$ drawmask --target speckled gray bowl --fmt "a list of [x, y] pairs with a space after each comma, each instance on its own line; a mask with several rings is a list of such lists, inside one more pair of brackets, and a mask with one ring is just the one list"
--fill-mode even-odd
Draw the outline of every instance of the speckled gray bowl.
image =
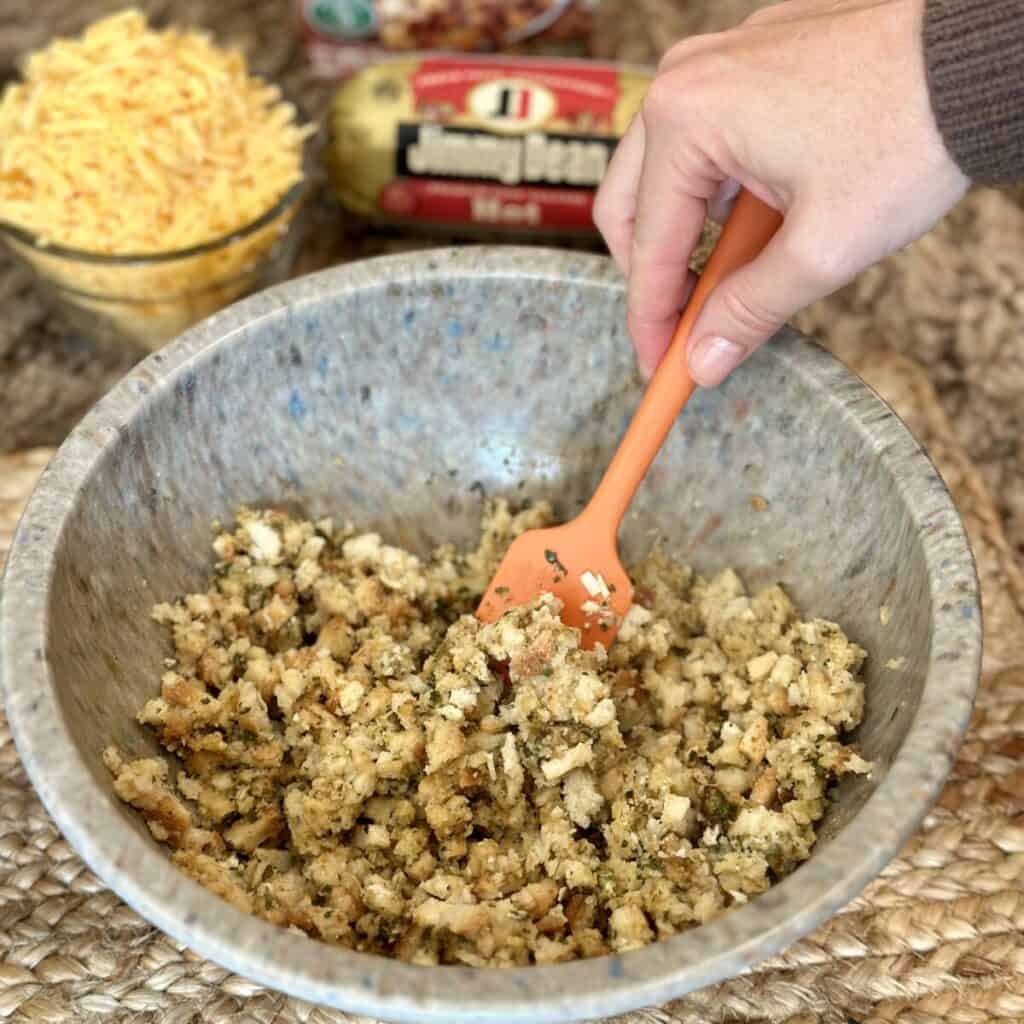
[[634, 556], [662, 534], [676, 555], [707, 568], [735, 564], [753, 585], [781, 580], [808, 611], [839, 620], [869, 651], [867, 713], [858, 740], [878, 766], [872, 779], [840, 788], [813, 858], [771, 891], [703, 928], [627, 955], [551, 967], [499, 971], [415, 967], [331, 948], [240, 914], [178, 873], [132, 813], [114, 799], [100, 751], [112, 740], [137, 753], [153, 749], [132, 714], [156, 689], [166, 637], [146, 616], [149, 606], [201, 585], [210, 567], [209, 524], [244, 502], [273, 502], [319, 514], [337, 512], [415, 548], [473, 538], [484, 494], [546, 496], [570, 514], [593, 487], [640, 394], [623, 324], [623, 286], [610, 264], [597, 257], [499, 248], [422, 253], [343, 267], [276, 288], [222, 312], [137, 368], [77, 427], [38, 484], [11, 550], [0, 617], [7, 709], [26, 768], [58, 826], [97, 874], [146, 918], [199, 952], [250, 978], [316, 1002], [399, 1021], [543, 1021], [592, 1018], [662, 1001], [741, 971], [819, 925], [861, 891], [915, 830], [942, 784], [970, 714], [980, 658], [979, 604], [974, 566], [957, 513], [931, 464], [897, 418], [868, 389], [817, 347], [786, 331], [720, 390], [696, 395], [655, 464], [622, 531], [625, 552]]

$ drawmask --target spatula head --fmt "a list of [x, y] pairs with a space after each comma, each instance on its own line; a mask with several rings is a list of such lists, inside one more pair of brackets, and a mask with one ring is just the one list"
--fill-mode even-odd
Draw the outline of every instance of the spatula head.
[[553, 594], [563, 602], [561, 617], [564, 623], [581, 631], [581, 648], [590, 649], [597, 643], [610, 646], [632, 601], [632, 585], [618, 558], [614, 538], [608, 539], [579, 519], [564, 525], [525, 532], [511, 545], [489, 586], [476, 613], [482, 622], [494, 622], [510, 608], [526, 604], [546, 591]]

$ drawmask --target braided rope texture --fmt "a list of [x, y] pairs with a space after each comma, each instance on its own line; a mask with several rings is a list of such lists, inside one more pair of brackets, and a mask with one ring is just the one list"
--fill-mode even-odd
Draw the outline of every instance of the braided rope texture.
[[[826, 342], [892, 404], [927, 448], [950, 487], [970, 534], [982, 582], [986, 640], [984, 675], [971, 728], [947, 787], [920, 832], [863, 895], [813, 935], [750, 972], [661, 1008], [624, 1015], [605, 1024], [986, 1024], [1024, 1024], [1024, 564], [1024, 405], [1024, 353], [1018, 325], [1024, 302], [1024, 212], [1007, 193], [975, 192], [927, 238], [864, 275], [846, 290], [800, 315], [796, 325]], [[99, 883], [65, 843], [32, 793], [0, 712], [0, 1022], [37, 1024], [373, 1024], [267, 991], [201, 959], [146, 924]], [[595, 37], [597, 55], [645, 63], [685, 34], [731, 26], [760, 4], [759, 0], [605, 0]], [[254, 52], [260, 69], [280, 77], [315, 115], [326, 96], [307, 80], [282, 28], [280, 0], [142, 0], [157, 17], [203, 22]], [[117, 0], [38, 0], [29, 19], [18, 0], [0, 0], [0, 65], [59, 30], [72, 31]], [[52, 452], [38, 448], [0, 458], [0, 562], [24, 500]]]

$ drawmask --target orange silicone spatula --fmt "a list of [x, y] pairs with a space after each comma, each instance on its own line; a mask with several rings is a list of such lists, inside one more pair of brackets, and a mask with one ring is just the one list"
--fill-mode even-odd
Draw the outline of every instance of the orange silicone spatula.
[[542, 593], [551, 592], [563, 602], [562, 622], [581, 630], [581, 646], [589, 650], [597, 641], [608, 647], [632, 602], [632, 585], [618, 557], [617, 534], [623, 515], [672, 426], [695, 387], [686, 368], [685, 347], [694, 322], [711, 290], [728, 274], [757, 257], [782, 222], [779, 214], [744, 189], [738, 196], [725, 227], [684, 311], [669, 348], [652, 378], [622, 442], [590, 502], [576, 518], [562, 526], [525, 532], [511, 545], [479, 605], [476, 616], [484, 622], [494, 622], [509, 608], [527, 603]]

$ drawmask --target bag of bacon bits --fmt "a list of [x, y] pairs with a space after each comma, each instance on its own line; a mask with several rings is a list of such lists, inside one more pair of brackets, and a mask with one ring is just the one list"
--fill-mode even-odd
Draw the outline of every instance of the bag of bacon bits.
[[560, 53], [581, 52], [589, 39], [597, 0], [295, 0], [302, 39], [315, 76], [327, 79], [341, 79], [395, 51], [427, 51]]
[[361, 72], [338, 88], [328, 116], [327, 166], [333, 192], [344, 208], [370, 224], [428, 228], [451, 235], [508, 234], [538, 237], [597, 236], [592, 217], [593, 199], [617, 143], [640, 106], [652, 73], [611, 63], [580, 60], [437, 55], [385, 61]]

